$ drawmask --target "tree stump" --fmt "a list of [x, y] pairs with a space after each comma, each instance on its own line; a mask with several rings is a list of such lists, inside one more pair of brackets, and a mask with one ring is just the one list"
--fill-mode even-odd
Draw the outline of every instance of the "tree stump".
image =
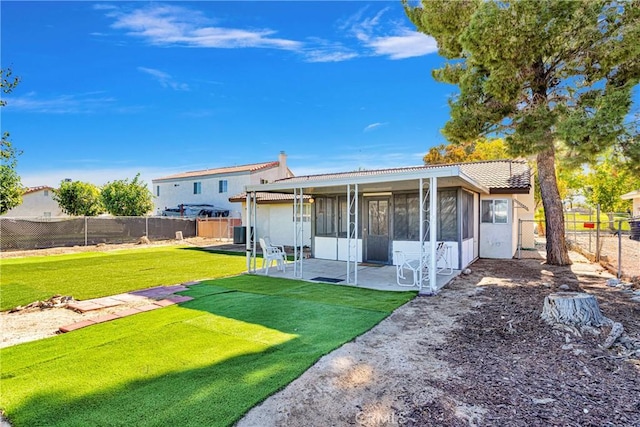
[[611, 324], [611, 320], [605, 317], [601, 312], [597, 302], [594, 296], [586, 293], [578, 292], [559, 292], [548, 295], [545, 299], [541, 318], [551, 325], [559, 323], [572, 326], [581, 327], [599, 327]]

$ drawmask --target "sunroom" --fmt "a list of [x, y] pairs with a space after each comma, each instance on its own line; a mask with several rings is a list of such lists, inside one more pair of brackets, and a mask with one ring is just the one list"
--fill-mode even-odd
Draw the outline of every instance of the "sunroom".
[[[438, 270], [447, 267], [458, 271], [469, 265], [479, 254], [480, 194], [490, 194], [489, 188], [463, 171], [460, 165], [402, 168], [294, 177], [266, 184], [247, 186], [245, 222], [248, 230], [258, 223], [255, 195], [259, 192], [293, 193], [293, 208], [295, 218], [304, 218], [302, 200], [313, 200], [311, 212], [312, 227], [303, 227], [302, 221], [295, 221], [291, 230], [294, 243], [294, 271], [301, 275], [305, 261], [302, 242], [308, 242], [310, 237], [304, 235], [305, 230], [311, 233], [311, 257], [318, 259], [342, 261], [346, 263], [348, 283], [358, 284], [358, 265], [363, 263], [389, 265], [398, 264], [397, 254], [409, 254], [426, 265], [419, 270], [428, 276], [419, 280], [418, 288], [424, 283], [434, 288]], [[247, 249], [248, 269], [255, 268], [256, 242], [251, 243], [247, 234]], [[446, 250], [445, 256], [438, 258], [435, 253], [444, 246]], [[279, 236], [269, 236], [275, 240]]]

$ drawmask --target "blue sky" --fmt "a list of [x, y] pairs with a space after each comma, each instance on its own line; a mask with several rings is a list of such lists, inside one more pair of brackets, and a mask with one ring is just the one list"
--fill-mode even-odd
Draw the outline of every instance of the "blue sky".
[[415, 31], [398, 2], [310, 2], [234, 1], [163, 2], [1, 1], [1, 67], [10, 67], [23, 80], [13, 93], [4, 97], [9, 106], [2, 108], [2, 130], [10, 131], [14, 146], [23, 151], [17, 166], [25, 186], [57, 185], [64, 177], [101, 184], [114, 179], [131, 178], [139, 172], [146, 181], [176, 172], [275, 160], [282, 149], [295, 175], [419, 164], [428, 148], [446, 141], [439, 132], [449, 116], [447, 100], [456, 88], [433, 81], [430, 71], [441, 64], [434, 40]]

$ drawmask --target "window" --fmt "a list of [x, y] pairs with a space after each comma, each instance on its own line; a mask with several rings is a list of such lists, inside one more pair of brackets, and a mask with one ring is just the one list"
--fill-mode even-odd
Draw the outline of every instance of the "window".
[[201, 194], [201, 182], [194, 182], [193, 185], [193, 194]]
[[474, 234], [474, 214], [473, 210], [474, 200], [474, 194], [467, 191], [462, 190], [462, 239], [468, 239], [473, 238]]
[[266, 179], [260, 179], [260, 184], [266, 184], [270, 182]]
[[487, 223], [506, 224], [508, 221], [508, 200], [504, 199], [498, 199], [494, 200], [482, 200], [482, 222]]
[[335, 236], [335, 211], [334, 207], [335, 203], [335, 199], [330, 197], [320, 197], [316, 199], [315, 206], [316, 218], [315, 223], [317, 236]]
[[398, 194], [394, 196], [394, 204], [395, 208], [394, 215], [394, 238], [397, 240], [406, 240], [415, 241], [419, 240], [419, 200], [417, 194]]
[[227, 180], [220, 180], [219, 183], [219, 193], [226, 193], [227, 191]]
[[48, 197], [49, 196], [49, 192], [48, 190], [44, 190], [43, 195], [44, 193], [44, 197]]
[[[311, 204], [306, 203], [304, 204], [303, 205], [303, 209], [302, 222], [310, 222], [311, 218]], [[300, 221], [300, 209], [299, 205], [295, 207], [293, 214], [294, 221]]]
[[159, 197], [160, 195], [160, 187], [158, 184], [156, 187], [156, 196]]
[[46, 219], [51, 219], [51, 212], [43, 212], [43, 218]]
[[[418, 241], [420, 238], [419, 232], [420, 228], [420, 201], [417, 193], [411, 193], [409, 194], [396, 194], [394, 197], [394, 239], [401, 240]], [[458, 190], [454, 189], [444, 190], [438, 190], [437, 235], [437, 239], [441, 241], [458, 241], [458, 219], [457, 198]], [[425, 206], [424, 218], [425, 222], [424, 229], [424, 241], [429, 240], [432, 227], [429, 223], [430, 211], [429, 205]]]
[[443, 190], [438, 192], [438, 241], [458, 241], [457, 203], [457, 190]]

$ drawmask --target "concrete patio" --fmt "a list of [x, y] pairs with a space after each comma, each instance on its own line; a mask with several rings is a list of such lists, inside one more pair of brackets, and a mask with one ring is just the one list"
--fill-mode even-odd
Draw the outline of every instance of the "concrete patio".
[[[294, 266], [293, 262], [286, 263], [284, 272], [276, 269], [275, 261], [269, 269], [268, 276], [289, 279], [293, 279], [350, 286], [357, 286], [352, 283], [347, 283], [347, 262], [308, 258], [303, 260], [302, 269], [302, 278], [298, 270], [298, 277], [294, 276]], [[396, 267], [392, 265], [377, 265], [365, 263], [360, 263], [358, 267], [357, 287], [388, 291], [404, 291], [419, 290], [413, 286], [398, 286], [396, 276]], [[437, 274], [436, 291], [441, 289], [451, 280], [459, 274], [460, 270], [454, 270], [451, 275]], [[262, 267], [262, 258], [257, 258], [256, 263], [256, 274], [265, 275], [267, 270]], [[426, 281], [421, 292], [426, 295], [431, 292]], [[412, 279], [410, 273], [402, 283], [410, 283]], [[352, 270], [351, 275], [351, 282], [353, 282], [354, 274]], [[321, 279], [334, 279], [329, 282]]]

